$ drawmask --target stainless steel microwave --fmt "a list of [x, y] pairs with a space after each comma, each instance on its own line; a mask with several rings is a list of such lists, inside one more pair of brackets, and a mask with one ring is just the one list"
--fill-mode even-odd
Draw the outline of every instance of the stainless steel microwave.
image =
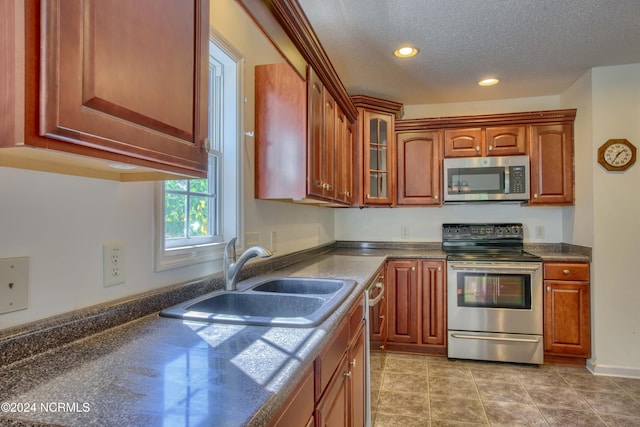
[[443, 163], [444, 175], [444, 202], [472, 202], [495, 201], [528, 201], [530, 193], [529, 156], [505, 156], [497, 157], [446, 158]]

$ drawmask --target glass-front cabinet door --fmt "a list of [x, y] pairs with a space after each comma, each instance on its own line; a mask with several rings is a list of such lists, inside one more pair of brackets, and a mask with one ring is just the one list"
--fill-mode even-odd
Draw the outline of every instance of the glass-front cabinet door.
[[363, 204], [384, 205], [392, 204], [393, 196], [393, 183], [394, 177], [392, 156], [394, 147], [393, 140], [393, 117], [389, 115], [364, 111], [364, 127], [363, 132], [364, 148]]

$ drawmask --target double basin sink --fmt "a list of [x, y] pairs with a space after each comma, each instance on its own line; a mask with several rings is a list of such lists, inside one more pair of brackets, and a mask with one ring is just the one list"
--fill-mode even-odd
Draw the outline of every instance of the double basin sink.
[[343, 279], [327, 279], [288, 277], [266, 277], [262, 276], [240, 282], [236, 291], [215, 291], [163, 310], [160, 316], [215, 323], [224, 323], [264, 326], [302, 327], [313, 327], [324, 321], [346, 298], [355, 286], [356, 281]]

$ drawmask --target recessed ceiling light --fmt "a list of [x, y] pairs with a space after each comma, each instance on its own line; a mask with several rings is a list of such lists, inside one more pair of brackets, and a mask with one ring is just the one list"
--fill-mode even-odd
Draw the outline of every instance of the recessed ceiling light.
[[419, 50], [416, 48], [409, 46], [404, 46], [399, 48], [394, 51], [394, 55], [397, 57], [404, 58], [412, 57], [418, 54]]
[[483, 86], [491, 86], [496, 84], [499, 83], [499, 79], [495, 78], [486, 78], [488, 79], [484, 79], [478, 82], [478, 85]]

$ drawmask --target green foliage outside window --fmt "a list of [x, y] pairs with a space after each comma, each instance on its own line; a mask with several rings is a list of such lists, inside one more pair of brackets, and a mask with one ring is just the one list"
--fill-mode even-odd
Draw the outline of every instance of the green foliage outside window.
[[210, 207], [209, 205], [210, 195], [208, 189], [208, 179], [199, 179], [195, 180], [179, 180], [165, 181], [165, 238], [182, 238], [208, 236], [210, 232], [208, 228], [208, 223]]

